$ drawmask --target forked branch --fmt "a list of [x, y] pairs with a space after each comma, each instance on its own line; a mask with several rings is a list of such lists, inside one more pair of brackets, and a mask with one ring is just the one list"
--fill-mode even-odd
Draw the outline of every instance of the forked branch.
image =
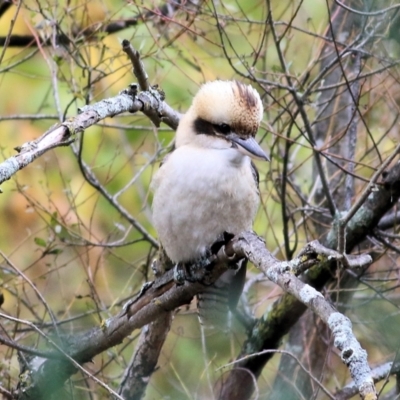
[[[336, 257], [330, 251], [318, 245], [310, 252], [309, 247], [296, 258], [290, 261], [279, 261], [266, 249], [264, 241], [253, 232], [245, 232], [234, 238], [213, 257], [216, 266], [207, 276], [207, 285], [213, 282], [226, 270], [227, 260], [246, 257], [272, 281], [294, 296], [324, 320], [332, 331], [335, 345], [341, 352], [342, 361], [349, 367], [351, 375], [363, 398], [375, 399], [375, 389], [367, 361], [367, 356], [352, 332], [350, 320], [335, 309], [319, 292], [296, 277], [295, 273], [305, 263], [310, 264], [310, 260], [314, 260], [313, 264], [325, 261], [327, 257]], [[204, 282], [186, 282], [182, 285], [178, 285], [174, 282], [172, 269], [160, 278], [146, 284], [138, 295], [127, 303], [119, 314], [106, 320], [102, 325], [72, 338], [68, 339], [68, 355], [80, 363], [87, 362], [105, 350], [122, 342], [132, 331], [160, 318], [167, 317], [168, 313], [191, 301], [194, 295], [204, 290]], [[56, 391], [69, 376], [76, 370], [67, 360], [48, 359], [43, 363], [36, 363], [41, 366], [35, 370], [34, 362], [31, 369], [31, 386], [25, 388], [21, 399], [47, 395]], [[358, 264], [365, 264], [365, 256], [361, 256]], [[320, 249], [322, 254], [318, 254], [316, 249]], [[53, 375], [57, 370], [57, 378]], [[353, 264], [357, 263], [354, 257]]]

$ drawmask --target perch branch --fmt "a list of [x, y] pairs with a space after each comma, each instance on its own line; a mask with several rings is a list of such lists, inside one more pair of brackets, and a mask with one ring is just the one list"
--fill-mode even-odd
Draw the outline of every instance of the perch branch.
[[[277, 284], [286, 292], [292, 295], [308, 307], [326, 323], [332, 332], [335, 346], [341, 351], [341, 358], [348, 368], [362, 398], [371, 400], [376, 398], [376, 392], [367, 358], [367, 354], [356, 339], [352, 331], [351, 321], [345, 316], [337, 311], [333, 305], [323, 298], [321, 293], [317, 291], [311, 286], [303, 282], [291, 272], [301, 264], [301, 258], [296, 258], [290, 261], [282, 262], [274, 258], [266, 248], [264, 242], [252, 232], [245, 232], [232, 240], [231, 247], [226, 254], [232, 256], [232, 251], [239, 256], [245, 257], [266, 274], [271, 281]], [[359, 266], [366, 261], [361, 256]], [[334, 253], [329, 255], [334, 258]]]
[[[400, 197], [400, 162], [398, 162], [385, 173], [380, 185], [367, 198], [364, 203], [349, 222], [346, 232], [346, 246], [345, 253], [349, 253], [366, 238], [369, 233], [373, 231], [381, 219], [397, 202]], [[298, 320], [307, 308], [304, 304], [292, 295], [285, 293], [262, 318], [258, 320], [247, 340], [242, 347], [240, 357], [250, 354], [260, 353], [264, 349], [276, 349], [280, 345], [282, 338]], [[248, 393], [252, 391], [253, 381], [250, 376], [258, 377], [271, 356], [270, 354], [264, 354], [257, 357], [246, 359], [232, 369], [224, 384], [222, 391], [221, 398], [238, 399], [248, 398]], [[337, 265], [336, 261], [329, 261], [315, 266], [304, 278], [309, 285], [319, 290], [330, 280]], [[332, 227], [323, 244], [331, 249], [336, 249], [338, 236], [336, 228]]]
[[[341, 351], [342, 359], [349, 367], [351, 374], [361, 393], [374, 393], [374, 388], [367, 361], [366, 352], [362, 349], [352, 333], [350, 321], [325, 300], [322, 295], [310, 286], [300, 281], [293, 273], [302, 263], [304, 259], [304, 255], [287, 262], [282, 262], [276, 259], [265, 247], [264, 241], [252, 232], [246, 232], [234, 238], [212, 259], [216, 265], [207, 277], [207, 284], [214, 282], [226, 269], [227, 261], [235, 257], [241, 258], [246, 257], [265, 273], [271, 280], [296, 297], [320, 316], [332, 330], [335, 340], [335, 344]], [[141, 292], [126, 304], [117, 316], [109, 318], [100, 326], [68, 339], [68, 355], [80, 364], [88, 361], [105, 350], [122, 342], [132, 331], [161, 318], [166, 318], [169, 313], [181, 305], [189, 303], [194, 295], [205, 289], [203, 282], [186, 282], [178, 287], [173, 280], [173, 269], [160, 278], [143, 286]], [[52, 393], [57, 390], [68, 377], [75, 371], [75, 367], [67, 361], [62, 363], [54, 360], [46, 360], [38, 370], [31, 368], [33, 386], [25, 389], [24, 396], [19, 399], [35, 398]], [[57, 370], [57, 379], [53, 374]], [[304, 260], [309, 263], [309, 256]], [[365, 262], [361, 256], [360, 263]]]

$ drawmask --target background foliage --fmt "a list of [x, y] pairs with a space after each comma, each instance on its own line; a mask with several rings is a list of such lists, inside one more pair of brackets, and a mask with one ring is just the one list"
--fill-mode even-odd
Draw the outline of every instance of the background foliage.
[[[131, 64], [121, 49], [121, 39], [128, 39], [140, 53], [151, 83], [160, 85], [170, 106], [184, 113], [201, 83], [216, 79], [237, 79], [254, 84], [264, 100], [265, 114], [258, 137], [273, 159], [269, 164], [258, 162], [262, 202], [254, 229], [266, 240], [267, 248], [281, 259], [291, 259], [305, 243], [315, 238], [323, 240], [331, 223], [316, 170], [314, 148], [324, 153], [323, 167], [340, 210], [347, 210], [398, 142], [399, 90], [397, 9], [354, 22], [363, 28], [348, 34], [335, 3], [321, 0], [289, 1], [255, 1], [237, 0], [184, 2], [132, 1], [60, 1], [38, 0], [12, 3], [0, 18], [0, 106], [1, 152], [4, 159], [16, 153], [12, 148], [40, 136], [51, 124], [77, 114], [78, 108], [115, 95], [134, 81]], [[54, 149], [4, 183], [0, 200], [0, 278], [3, 300], [1, 312], [31, 322], [52, 336], [50, 308], [63, 334], [72, 334], [100, 324], [114, 313], [152, 276], [150, 265], [156, 253], [156, 234], [151, 223], [151, 178], [163, 155], [171, 149], [174, 133], [163, 125], [157, 130], [145, 116], [122, 114], [87, 129], [72, 147]], [[347, 272], [358, 283], [346, 285], [347, 273], [337, 274], [323, 292], [352, 320], [356, 334], [368, 352], [371, 365], [397, 360], [399, 315], [397, 221], [385, 233], [373, 231], [357, 250], [374, 254], [374, 264], [364, 272]], [[206, 335], [207, 353], [205, 356], [194, 304], [177, 312], [144, 398], [210, 398], [229, 369], [223, 365], [237, 357], [247, 333], [235, 322], [229, 334], [214, 332]], [[320, 367], [313, 373], [332, 394], [348, 382], [348, 372], [341, 362], [324, 327], [310, 314], [298, 332], [301, 362], [313, 371], [314, 357]], [[85, 368], [116, 390], [134, 350], [138, 335], [137, 331], [121, 344], [99, 355]], [[280, 298], [281, 290], [262, 277], [256, 269], [249, 269], [245, 308], [259, 318]], [[279, 378], [292, 390], [288, 398], [309, 398], [297, 385], [298, 362], [288, 378], [279, 368], [280, 353], [267, 364], [258, 380], [257, 398], [271, 398], [278, 393]], [[352, 156], [337, 150], [336, 144], [348, 130], [337, 130], [332, 115], [342, 118], [343, 104], [330, 102], [322, 96], [332, 91], [330, 99], [339, 98], [352, 85], [357, 94], [348, 127], [355, 123], [357, 145]], [[0, 344], [0, 385], [9, 392], [21, 378], [16, 349]], [[0, 334], [32, 348], [44, 348], [44, 343], [34, 330], [22, 323], [0, 319]], [[65, 398], [108, 398], [105, 390], [83, 375], [76, 374], [62, 392]], [[323, 88], [332, 70], [322, 75], [327, 43], [338, 53], [349, 46], [341, 67], [347, 79], [333, 88]], [[325, 121], [325, 135], [310, 141], [292, 91], [300, 96], [311, 127], [317, 131]], [[350, 7], [365, 11], [392, 6], [390, 1], [348, 1]], [[347, 172], [355, 176], [352, 195], [344, 201], [339, 189]], [[108, 199], [85, 179], [84, 170], [94, 173]], [[315, 398], [327, 398], [313, 382], [309, 390]], [[332, 38], [328, 20], [336, 24], [338, 36]], [[342, 166], [342, 170], [329, 170], [329, 159]], [[395, 384], [383, 382], [384, 392], [390, 392]], [[143, 226], [146, 236], [133, 227], [132, 221]]]

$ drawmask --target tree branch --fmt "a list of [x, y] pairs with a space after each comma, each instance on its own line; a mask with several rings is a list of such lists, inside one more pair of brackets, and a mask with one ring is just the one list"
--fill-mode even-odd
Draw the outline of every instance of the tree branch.
[[362, 398], [371, 400], [376, 398], [376, 392], [371, 375], [371, 371], [368, 365], [366, 351], [362, 349], [352, 332], [352, 326], [350, 320], [336, 310], [334, 306], [324, 299], [321, 293], [317, 291], [311, 286], [303, 282], [295, 276], [292, 272], [301, 263], [301, 259], [297, 258], [290, 261], [282, 262], [274, 258], [266, 248], [263, 241], [252, 232], [245, 232], [237, 238], [233, 240], [232, 247], [233, 251], [238, 255], [246, 257], [258, 268], [263, 271], [270, 280], [278, 285], [286, 292], [290, 294], [309, 308], [325, 322], [332, 332], [335, 346], [341, 351], [341, 359], [348, 366], [349, 370]]
[[[118, 315], [108, 319], [100, 326], [78, 335], [66, 338], [68, 355], [77, 362], [82, 363], [90, 361], [93, 357], [107, 349], [120, 343], [134, 330], [161, 318], [168, 321], [170, 312], [182, 305], [190, 302], [194, 295], [204, 290], [205, 285], [211, 285], [227, 268], [227, 261], [236, 258], [240, 259], [246, 257], [257, 267], [265, 273], [269, 279], [280, 286], [310, 308], [326, 322], [332, 331], [335, 339], [335, 344], [342, 353], [342, 359], [349, 367], [352, 377], [362, 393], [375, 393], [370, 375], [365, 352], [352, 334], [350, 321], [325, 300], [322, 295], [310, 286], [300, 281], [294, 274], [302, 263], [309, 261], [309, 257], [304, 257], [304, 253], [290, 261], [279, 262], [266, 248], [264, 241], [252, 232], [246, 232], [236, 237], [211, 258], [215, 265], [211, 271], [205, 271], [204, 279], [200, 282], [187, 282], [178, 287], [173, 280], [174, 271], [170, 270], [156, 281], [145, 284], [139, 294], [125, 305]], [[61, 362], [47, 359], [38, 369], [30, 368], [32, 385], [24, 389], [20, 399], [39, 398], [55, 392], [76, 369], [69, 361]], [[160, 337], [167, 333], [160, 332]], [[123, 388], [130, 389], [123, 384]], [[364, 262], [362, 257], [360, 262]]]
[[[400, 362], [389, 362], [374, 368], [371, 372], [374, 382], [378, 382], [384, 380], [388, 380], [389, 376], [394, 374], [398, 374], [400, 371]], [[347, 400], [358, 394], [358, 389], [355, 382], [351, 382], [343, 388], [336, 392], [335, 399], [338, 400]]]
[[[122, 342], [124, 338], [131, 334], [133, 330], [138, 329], [164, 316], [182, 305], [190, 302], [194, 295], [205, 289], [201, 282], [190, 283], [186, 281], [184, 285], [176, 286], [173, 279], [173, 269], [160, 278], [153, 282], [144, 285], [140, 293], [133, 299], [127, 302], [119, 314], [104, 321], [102, 325], [77, 335], [65, 337], [62, 345], [66, 353], [77, 362], [81, 364], [90, 361], [98, 354]], [[30, 370], [31, 379], [26, 380], [31, 383], [18, 392], [18, 399], [23, 400], [35, 398], [46, 398], [57, 391], [68, 378], [76, 371], [74, 366], [67, 360], [61, 362], [48, 359], [36, 367], [33, 359]], [[212, 271], [211, 281], [213, 282], [226, 270], [225, 266], [221, 265]]]
[[[400, 196], [400, 164], [398, 161], [385, 175], [382, 185], [367, 198], [365, 202], [349, 222], [346, 233], [346, 253], [351, 253], [352, 249], [362, 242], [366, 237], [378, 224], [380, 220], [397, 202]], [[307, 308], [303, 303], [290, 294], [286, 293], [275, 303], [268, 313], [259, 319], [242, 348], [239, 358], [260, 352], [264, 349], [275, 349], [279, 347], [282, 338], [297, 321]], [[252, 375], [258, 377], [264, 366], [272, 356], [272, 352], [245, 360], [234, 367], [225, 383], [220, 398], [233, 399], [244, 399], [249, 397], [252, 391], [253, 384]], [[305, 282], [319, 291], [330, 279], [337, 266], [335, 260], [331, 260], [312, 268], [304, 278]], [[337, 249], [337, 228], [333, 226], [323, 244], [330, 249]]]
[[111, 117], [126, 112], [136, 113], [137, 111], [150, 110], [156, 111], [159, 117], [158, 123], [163, 122], [175, 130], [180, 118], [180, 114], [173, 110], [169, 105], [164, 102], [164, 94], [157, 89], [151, 88], [147, 91], [137, 92], [137, 87], [133, 84], [130, 88], [122, 91], [119, 95], [79, 109], [80, 114], [54, 126], [37, 139], [26, 143], [16, 148], [19, 153], [18, 155], [11, 157], [0, 164], [0, 184], [11, 178], [11, 176], [31, 163], [46, 152], [56, 147], [67, 146], [74, 142], [77, 134], [82, 132], [89, 127], [108, 117]]
[[135, 352], [122, 380], [119, 392], [125, 400], [140, 400], [144, 394], [150, 378], [156, 367], [161, 350], [170, 328], [172, 321], [172, 312], [162, 315], [150, 324], [143, 327]]

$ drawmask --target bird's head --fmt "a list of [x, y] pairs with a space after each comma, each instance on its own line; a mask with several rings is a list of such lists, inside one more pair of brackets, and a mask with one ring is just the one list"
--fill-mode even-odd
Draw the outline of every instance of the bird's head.
[[258, 92], [252, 87], [236, 81], [222, 81], [218, 80], [204, 84], [194, 98], [191, 106], [187, 113], [183, 116], [178, 128], [176, 138], [176, 146], [179, 147], [186, 144], [190, 144], [203, 147], [223, 149], [234, 148], [240, 152], [254, 158], [265, 160], [270, 160], [254, 138], [258, 130], [263, 113], [263, 106]]

